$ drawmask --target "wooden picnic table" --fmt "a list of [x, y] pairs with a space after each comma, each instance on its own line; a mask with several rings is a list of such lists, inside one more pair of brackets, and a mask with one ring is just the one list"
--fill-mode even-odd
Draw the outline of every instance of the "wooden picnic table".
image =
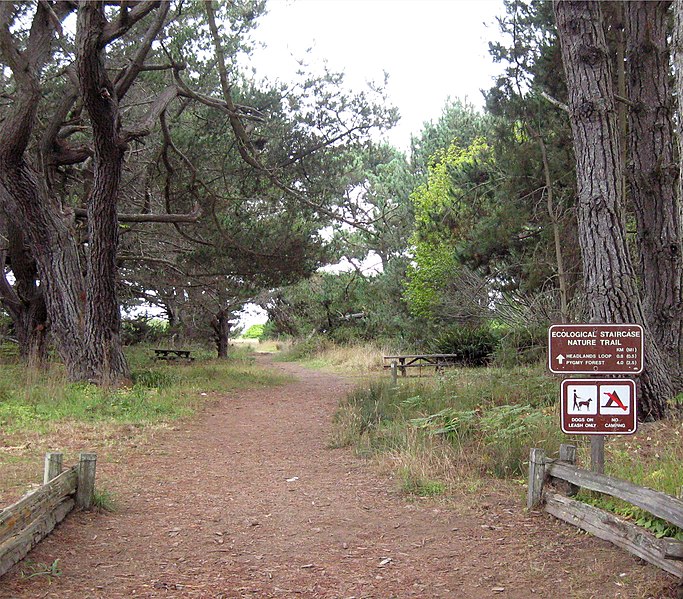
[[395, 362], [402, 375], [407, 377], [407, 368], [414, 367], [422, 368], [423, 367], [434, 367], [437, 372], [442, 368], [456, 366], [463, 357], [457, 354], [411, 354], [405, 355], [383, 356], [383, 360], [390, 362], [384, 365], [384, 368], [391, 368], [391, 364]]
[[188, 361], [193, 361], [194, 357], [191, 356], [191, 350], [173, 349], [154, 349], [155, 356], [154, 357], [155, 360], [160, 360], [175, 361], [180, 358], [184, 359]]

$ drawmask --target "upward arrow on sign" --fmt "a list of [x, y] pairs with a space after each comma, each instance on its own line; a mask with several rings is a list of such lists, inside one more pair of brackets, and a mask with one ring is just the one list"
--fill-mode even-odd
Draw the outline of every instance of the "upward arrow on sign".
[[556, 357], [556, 358], [559, 364], [562, 365], [565, 360], [565, 357], [561, 354]]

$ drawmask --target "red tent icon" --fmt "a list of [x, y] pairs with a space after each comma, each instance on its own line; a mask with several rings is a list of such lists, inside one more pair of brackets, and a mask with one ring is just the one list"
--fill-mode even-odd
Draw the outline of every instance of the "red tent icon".
[[603, 393], [609, 397], [609, 399], [602, 407], [612, 408], [613, 407], [618, 407], [625, 411], [628, 411], [628, 409], [620, 399], [615, 391]]

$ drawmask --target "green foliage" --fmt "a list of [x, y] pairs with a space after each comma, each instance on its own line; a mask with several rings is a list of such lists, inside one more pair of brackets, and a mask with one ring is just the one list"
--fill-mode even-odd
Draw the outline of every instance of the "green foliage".
[[495, 168], [495, 161], [492, 149], [483, 138], [477, 138], [468, 147], [462, 148], [454, 143], [444, 150], [437, 152], [433, 157], [433, 161], [429, 168], [427, 181], [416, 189], [411, 196], [415, 211], [415, 222], [416, 228], [414, 239], [416, 243], [438, 244], [444, 242], [456, 243], [466, 238], [476, 219], [487, 211], [491, 197], [493, 172]]
[[28, 580], [40, 577], [45, 577], [50, 581], [54, 578], [58, 578], [63, 574], [59, 564], [60, 559], [55, 559], [51, 564], [47, 564], [27, 559], [22, 562], [21, 577], [23, 579]]
[[167, 321], [157, 318], [150, 318], [146, 316], [140, 316], [135, 318], [123, 319], [121, 326], [121, 334], [124, 345], [131, 345], [143, 343], [157, 343], [165, 338], [169, 332], [169, 326]]
[[440, 242], [438, 245], [420, 244], [415, 248], [415, 262], [408, 267], [407, 273], [408, 277], [405, 287], [404, 295], [413, 316], [425, 318], [436, 318], [443, 305], [445, 296], [449, 290], [449, 282], [457, 278], [459, 266], [451, 246]]
[[96, 488], [93, 495], [93, 507], [98, 510], [112, 513], [117, 511], [117, 502], [113, 493], [105, 489]]
[[411, 470], [404, 468], [398, 473], [401, 480], [401, 488], [405, 493], [422, 497], [430, 497], [442, 495], [446, 492], [446, 486], [443, 482], [424, 478], [415, 475]]
[[259, 339], [263, 338], [265, 329], [265, 324], [253, 324], [242, 334], [242, 338], [247, 339]]
[[[445, 322], [454, 319], [480, 318], [489, 311], [489, 284], [482, 285], [466, 271], [470, 270], [469, 263], [478, 268], [481, 262], [479, 254], [472, 260], [472, 244], [481, 244], [480, 224], [496, 217], [499, 207], [495, 200], [496, 176], [495, 156], [492, 149], [484, 139], [478, 137], [466, 149], [453, 144], [436, 154], [428, 170], [427, 181], [415, 189], [411, 197], [415, 215], [415, 230], [411, 239], [413, 247], [413, 262], [409, 268], [405, 296], [412, 314]], [[509, 234], [508, 228], [502, 228], [505, 235]]]
[[[529, 447], [542, 447], [554, 452], [564, 440], [558, 426], [554, 405], [557, 389], [556, 383], [545, 374], [529, 370], [490, 369], [461, 370], [435, 384], [431, 382], [405, 383], [396, 388], [387, 381], [376, 381], [356, 389], [342, 401], [336, 415], [333, 437], [335, 444], [353, 445], [363, 453], [415, 451], [415, 433], [419, 447], [428, 454], [435, 441], [445, 442], [457, 455], [467, 455], [477, 476], [483, 473], [494, 476], [517, 478], [525, 474]], [[426, 477], [419, 475], [418, 480]]]
[[146, 389], [164, 389], [172, 387], [179, 382], [180, 377], [180, 373], [175, 370], [165, 369], [148, 369], [146, 370], [137, 370], [132, 372], [132, 379], [134, 386]]
[[577, 500], [610, 512], [646, 529], [657, 538], [671, 538], [676, 540], [683, 541], [683, 529], [677, 527], [627, 502], [602, 494], [581, 489], [575, 498]]
[[[498, 167], [503, 174], [497, 195], [508, 214], [498, 225], [501, 230], [506, 229], [514, 233], [515, 242], [507, 244], [509, 249], [505, 267], [507, 280], [517, 292], [533, 296], [539, 293], [548, 293], [553, 297], [549, 319], [558, 314], [557, 266], [552, 227], [557, 226], [560, 237], [569, 302], [580, 288], [581, 268], [574, 207], [576, 176], [569, 121], [545, 96], [567, 103], [567, 94], [559, 44], [557, 40], [552, 3], [535, 0], [523, 2], [505, 0], [505, 12], [498, 20], [501, 35], [489, 45], [492, 59], [501, 65], [501, 74], [486, 95], [488, 113], [492, 115], [494, 124], [488, 140], [495, 148]], [[501, 243], [499, 256], [503, 256], [504, 247]], [[552, 206], [547, 205], [552, 190]], [[548, 190], [548, 178], [552, 189]], [[544, 151], [547, 159], [544, 165]]]
[[498, 343], [498, 337], [487, 324], [479, 327], [454, 326], [444, 330], [431, 342], [429, 350], [433, 353], [453, 354], [457, 356], [456, 360], [464, 366], [481, 366], [489, 363]]
[[537, 364], [542, 362], [546, 359], [547, 343], [547, 327], [540, 327], [532, 325], [525, 327], [520, 326], [501, 328], [498, 333], [499, 340], [494, 353], [494, 361], [497, 366], [508, 367]]
[[415, 137], [411, 140], [411, 164], [415, 172], [422, 175], [426, 175], [428, 167], [433, 161], [435, 155], [454, 144], [460, 147], [468, 147], [475, 139], [485, 137], [491, 126], [491, 120], [489, 116], [478, 111], [471, 103], [458, 99], [447, 101], [440, 117], [436, 122], [425, 123], [419, 136]]
[[401, 269], [392, 266], [384, 273], [370, 278], [354, 272], [332, 273], [321, 272], [296, 285], [280, 289], [270, 295], [267, 302], [262, 303], [269, 316], [270, 335], [283, 335], [301, 339], [316, 335], [340, 343], [352, 343], [360, 340], [395, 339], [407, 336], [413, 325], [409, 322], [406, 309], [400, 298]]
[[442, 435], [454, 444], [474, 443], [480, 447], [482, 461], [488, 473], [498, 477], [516, 477], [524, 474], [529, 447], [536, 446], [550, 435], [559, 440], [559, 435], [552, 432], [557, 430], [556, 419], [554, 415], [528, 405], [502, 405], [462, 411], [452, 408], [446, 408], [434, 414], [411, 420], [413, 425], [434, 435]]
[[307, 338], [296, 341], [293, 345], [279, 355], [277, 359], [281, 361], [299, 361], [311, 358], [322, 351], [329, 346], [329, 342], [324, 337], [317, 335], [312, 335]]

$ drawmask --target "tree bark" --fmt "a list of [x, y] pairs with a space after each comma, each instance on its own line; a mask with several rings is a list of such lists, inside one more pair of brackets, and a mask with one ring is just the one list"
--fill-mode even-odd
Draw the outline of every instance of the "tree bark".
[[671, 1], [638, 1], [624, 2], [626, 42], [628, 99], [631, 103], [628, 115], [628, 149], [630, 158], [627, 173], [636, 218], [641, 277], [643, 289], [643, 309], [651, 332], [679, 379], [683, 355], [683, 273], [681, 201], [677, 190], [679, 172], [674, 153], [673, 114], [673, 98], [670, 80], [670, 56], [667, 37], [668, 11]]
[[103, 36], [107, 22], [104, 15], [104, 4], [96, 0], [88, 0], [80, 4], [77, 22], [77, 48], [76, 65], [82, 99], [90, 118], [94, 141], [93, 184], [87, 204], [89, 244], [87, 254], [85, 324], [85, 344], [88, 351], [88, 359], [96, 373], [95, 379], [104, 382], [116, 382], [129, 376], [120, 338], [120, 312], [115, 285], [117, 276], [116, 257], [118, 237], [117, 202], [121, 179], [125, 145], [120, 138], [120, 119], [118, 103], [114, 87], [105, 70]]
[[579, 1], [555, 0], [554, 4], [557, 26], [568, 89], [568, 106], [575, 150], [578, 190], [577, 215], [579, 240], [584, 270], [584, 285], [593, 321], [611, 323], [639, 323], [645, 328], [645, 369], [640, 379], [641, 388], [640, 417], [661, 418], [667, 414], [667, 401], [675, 394], [668, 366], [646, 321], [632, 262], [626, 241], [623, 214], [622, 182], [623, 168], [609, 54], [604, 32], [602, 10], [599, 1]]
[[[0, 302], [11, 317], [21, 357], [30, 366], [39, 366], [45, 361], [47, 350], [47, 315], [43, 290], [38, 284], [38, 275], [36, 263], [29, 253], [21, 230], [11, 225], [0, 212], [1, 231], [8, 248], [0, 250], [0, 266], [4, 269], [0, 273]], [[8, 261], [14, 277], [14, 286], [10, 284], [5, 275], [4, 268]]]
[[69, 215], [62, 212], [60, 204], [52, 195], [45, 182], [26, 158], [27, 148], [34, 129], [41, 94], [38, 76], [49, 56], [54, 27], [43, 3], [38, 5], [25, 51], [19, 52], [7, 25], [12, 11], [12, 3], [0, 3], [0, 54], [14, 75], [16, 90], [14, 98], [0, 129], [0, 185], [3, 189], [2, 198], [6, 214], [16, 228], [24, 231], [39, 272], [52, 331], [58, 341], [58, 350], [66, 366], [69, 377], [75, 380], [89, 377], [83, 370], [86, 363], [81, 325], [82, 306], [85, 298], [78, 251], [70, 225]]
[[229, 335], [231, 327], [230, 320], [230, 315], [229, 310], [221, 309], [216, 312], [214, 321], [212, 324], [215, 334], [215, 338], [217, 350], [218, 359], [227, 359], [229, 351]]

